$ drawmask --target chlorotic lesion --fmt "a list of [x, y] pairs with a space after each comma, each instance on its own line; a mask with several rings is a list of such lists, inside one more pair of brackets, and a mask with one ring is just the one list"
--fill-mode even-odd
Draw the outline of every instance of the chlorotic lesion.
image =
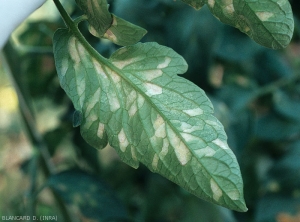
[[222, 197], [223, 193], [219, 186], [213, 178], [211, 178], [210, 182], [210, 186], [213, 194], [213, 199], [216, 201], [220, 201], [218, 200]]
[[127, 138], [123, 128], [122, 128], [118, 135], [119, 145], [122, 152], [125, 152], [127, 147], [128, 147], [129, 143], [128, 139]]

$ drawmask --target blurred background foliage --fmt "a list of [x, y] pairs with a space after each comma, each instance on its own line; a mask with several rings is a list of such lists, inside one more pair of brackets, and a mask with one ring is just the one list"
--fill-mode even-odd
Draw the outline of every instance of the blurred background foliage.
[[[154, 41], [172, 48], [184, 57], [189, 65], [189, 70], [183, 76], [205, 90], [215, 107], [215, 114], [223, 124], [228, 135], [228, 142], [238, 158], [245, 185], [245, 198], [249, 211], [245, 213], [238, 213], [200, 200], [159, 175], [152, 173], [143, 166], [135, 170], [122, 163], [112, 148], [108, 147], [100, 151], [90, 147], [81, 137], [78, 128], [72, 128], [72, 118], [74, 110], [70, 101], [59, 86], [54, 64], [52, 50], [52, 37], [55, 30], [64, 25], [51, 1], [49, 1], [20, 26], [4, 49], [0, 69], [0, 216], [25, 215], [57, 215], [60, 221], [89, 221], [182, 222], [300, 222], [300, 216], [300, 19], [300, 3], [296, 0], [291, 0], [295, 18], [295, 33], [291, 43], [285, 50], [275, 51], [260, 46], [234, 28], [222, 24], [214, 18], [205, 6], [199, 12], [179, 1], [167, 0], [110, 0], [110, 10], [117, 15], [148, 30], [147, 34], [142, 41]], [[107, 57], [118, 47], [107, 41], [97, 39], [88, 33], [86, 23], [79, 26], [86, 37], [96, 50]], [[63, 1], [65, 7], [74, 18], [82, 14], [72, 1]]]

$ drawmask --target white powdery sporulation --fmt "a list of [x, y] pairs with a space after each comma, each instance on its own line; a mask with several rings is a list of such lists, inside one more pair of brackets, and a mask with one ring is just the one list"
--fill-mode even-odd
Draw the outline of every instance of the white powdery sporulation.
[[103, 138], [105, 126], [103, 123], [99, 123], [97, 131], [97, 135], [101, 140]]
[[270, 19], [268, 18], [271, 18], [274, 14], [270, 12], [256, 12], [257, 17], [262, 21], [266, 21]]
[[157, 67], [158, 69], [162, 69], [167, 67], [170, 63], [171, 62], [171, 58], [169, 57], [165, 57], [165, 58], [164, 62], [160, 63]]
[[127, 138], [123, 128], [121, 128], [123, 129], [119, 132], [118, 137], [120, 148], [122, 152], [125, 152], [127, 147], [129, 144], [129, 142]]
[[170, 127], [167, 127], [167, 132], [168, 138], [170, 143], [174, 149], [176, 156], [179, 161], [181, 165], [186, 165], [191, 158], [191, 154], [188, 148], [174, 132]]
[[213, 178], [211, 178], [210, 183], [211, 189], [213, 193], [213, 199], [216, 201], [218, 201], [222, 195], [223, 194], [222, 191], [218, 185]]
[[162, 87], [159, 86], [151, 83], [145, 83], [143, 84], [146, 90], [146, 94], [150, 97], [155, 95], [159, 95], [162, 94]]
[[152, 69], [154, 70], [146, 70], [142, 72], [142, 77], [145, 79], [143, 80], [150, 81], [158, 77], [162, 76], [163, 73], [162, 70]]
[[158, 163], [159, 159], [159, 156], [156, 154], [155, 154], [152, 161], [152, 166], [153, 170], [157, 170]]
[[204, 113], [202, 109], [200, 108], [194, 108], [196, 109], [183, 110], [183, 112], [191, 116], [195, 116], [202, 115]]
[[211, 142], [215, 144], [218, 146], [223, 149], [229, 149], [228, 145], [226, 143], [219, 139], [216, 139]]

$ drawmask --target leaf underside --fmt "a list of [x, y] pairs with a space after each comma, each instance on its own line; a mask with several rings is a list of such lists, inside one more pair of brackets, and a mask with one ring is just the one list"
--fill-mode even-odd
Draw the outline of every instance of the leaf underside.
[[159, 173], [202, 199], [239, 211], [246, 211], [243, 195], [243, 184], [237, 160], [227, 144], [227, 138], [221, 123], [212, 115], [213, 111], [212, 104], [201, 89], [187, 80], [178, 76], [187, 70], [187, 65], [184, 59], [171, 49], [154, 43], [141, 43], [119, 49], [108, 59], [104, 58], [74, 35], [67, 29], [59, 29], [54, 36], [54, 49], [56, 66], [61, 85], [73, 102], [75, 109], [82, 114], [81, 133], [87, 142], [97, 148], [104, 148], [108, 143], [114, 147], [123, 161], [136, 169], [140, 162], [147, 166], [151, 171]]
[[279, 49], [285, 48], [290, 42], [293, 35], [294, 23], [292, 10], [288, 0], [181, 0], [184, 2], [199, 10], [206, 3], [213, 15], [219, 19], [222, 22], [237, 28], [241, 31], [245, 33], [256, 42], [268, 48]]

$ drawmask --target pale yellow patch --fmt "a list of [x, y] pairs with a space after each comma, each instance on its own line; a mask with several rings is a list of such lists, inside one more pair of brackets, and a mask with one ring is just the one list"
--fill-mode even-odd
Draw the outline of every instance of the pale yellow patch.
[[188, 133], [181, 133], [181, 135], [185, 140], [185, 141], [190, 143], [191, 142], [195, 141], [199, 141], [199, 137], [197, 137]]
[[213, 199], [216, 201], [218, 201], [222, 195], [223, 194], [222, 191], [218, 185], [213, 178], [211, 178], [210, 183], [211, 189], [213, 193]]
[[158, 163], [159, 159], [159, 156], [156, 154], [155, 154], [152, 161], [152, 166], [153, 170], [157, 170]]
[[270, 12], [256, 12], [257, 17], [262, 21], [266, 21], [270, 19], [268, 18], [271, 18], [274, 14]]
[[81, 79], [80, 78], [80, 82], [78, 81], [79, 79], [76, 79], [77, 82], [76, 89], [79, 96], [79, 101], [80, 107], [83, 107], [83, 103], [85, 99], [85, 90], [86, 88], [85, 81]]
[[163, 72], [160, 70], [155, 69], [153, 70], [149, 70], [143, 71], [142, 76], [143, 74], [143, 76], [146, 81], [150, 81], [158, 77], [162, 76]]
[[159, 86], [151, 83], [145, 83], [143, 84], [146, 89], [146, 94], [150, 97], [155, 95], [159, 95], [162, 94], [162, 87]]
[[99, 123], [97, 131], [97, 135], [101, 140], [103, 138], [105, 126], [103, 123]]
[[104, 35], [104, 37], [114, 42], [118, 41], [117, 40], [117, 37], [115, 35], [111, 30], [112, 29], [108, 29]]
[[202, 115], [204, 113], [202, 109], [200, 108], [194, 108], [196, 109], [183, 110], [183, 112], [191, 116], [195, 116]]
[[138, 94], [137, 102], [138, 108], [141, 108], [144, 104], [145, 100], [142, 96]]
[[157, 117], [153, 124], [153, 127], [155, 131], [155, 136], [160, 138], [164, 138], [166, 137], [165, 122], [163, 118], [159, 115], [157, 115]]
[[234, 191], [226, 192], [226, 193], [229, 197], [230, 199], [235, 200], [239, 200], [240, 196], [240, 194], [238, 190], [232, 190]]
[[97, 104], [95, 103], [99, 102], [100, 96], [100, 87], [94, 94], [90, 99], [89, 97], [88, 104], [88, 105], [85, 112], [85, 117], [87, 117], [92, 109]]
[[135, 90], [131, 90], [129, 94], [127, 95], [126, 102], [126, 106], [128, 107], [132, 105], [132, 103], [134, 103], [137, 99], [137, 94]]
[[191, 133], [198, 130], [202, 130], [203, 128], [204, 127], [197, 126], [193, 126], [185, 122], [181, 122], [181, 124], [180, 129], [185, 133]]
[[109, 94], [108, 98], [110, 106], [110, 110], [113, 112], [114, 112], [120, 108], [120, 103], [118, 98], [116, 94], [114, 93], [110, 95]]
[[134, 105], [133, 103], [128, 111], [129, 117], [133, 117], [136, 113], [138, 109], [136, 104], [134, 102]]
[[208, 6], [211, 8], [213, 8], [215, 4], [215, 0], [208, 0]]
[[127, 97], [126, 104], [127, 102], [126, 106], [129, 107], [128, 113], [129, 115], [129, 117], [133, 117], [137, 111], [138, 109], [136, 102], [137, 98], [137, 94], [135, 90], [132, 90]]
[[216, 139], [212, 141], [212, 142], [220, 147], [220, 148], [225, 149], [229, 149], [228, 145], [224, 142], [219, 139]]
[[136, 58], [131, 58], [126, 60], [116, 61], [112, 62], [113, 64], [114, 65], [120, 69], [122, 69], [126, 66], [130, 64], [135, 62], [136, 60]]
[[136, 161], [137, 161], [136, 150], [132, 145], [131, 147], [131, 151], [132, 159]]
[[162, 159], [168, 154], [169, 142], [167, 138], [163, 139], [163, 144], [161, 152], [160, 151], [159, 155]]
[[211, 126], [218, 126], [219, 125], [217, 121], [205, 120], [205, 124], [206, 123]]
[[64, 77], [68, 69], [69, 65], [68, 59], [67, 58], [63, 58], [61, 64], [61, 75]]
[[86, 116], [86, 121], [84, 127], [86, 128], [90, 128], [90, 127], [94, 122], [98, 120], [98, 116], [94, 113], [90, 114], [87, 118]]
[[198, 149], [194, 151], [196, 154], [198, 158], [200, 158], [204, 156], [209, 157], [213, 156], [216, 152], [215, 150], [210, 147], [207, 146], [207, 147], [200, 149]]
[[164, 62], [160, 63], [157, 67], [158, 69], [162, 69], [167, 67], [170, 63], [171, 62], [171, 58], [169, 57], [165, 57], [165, 58]]
[[122, 152], [125, 152], [127, 147], [129, 144], [128, 140], [125, 134], [124, 129], [123, 129], [119, 132], [118, 136], [119, 144], [120, 144], [120, 148]]
[[97, 74], [99, 74], [102, 78], [107, 79], [107, 77], [102, 67], [98, 62], [98, 61], [93, 58], [92, 61], [92, 62]]
[[71, 58], [75, 64], [81, 63], [80, 62], [81, 60], [78, 52], [76, 46], [77, 46], [77, 42], [75, 37], [71, 37], [68, 43], [68, 48], [69, 54], [71, 57]]
[[191, 154], [188, 148], [174, 132], [170, 127], [167, 127], [167, 132], [170, 143], [174, 149], [176, 156], [178, 159], [181, 165], [185, 165], [191, 158]]
[[224, 9], [225, 12], [229, 14], [233, 14], [235, 11], [233, 4], [229, 4], [231, 5], [226, 6]]
[[121, 77], [116, 73], [112, 71], [113, 72], [109, 73], [114, 83], [119, 83], [121, 81]]

